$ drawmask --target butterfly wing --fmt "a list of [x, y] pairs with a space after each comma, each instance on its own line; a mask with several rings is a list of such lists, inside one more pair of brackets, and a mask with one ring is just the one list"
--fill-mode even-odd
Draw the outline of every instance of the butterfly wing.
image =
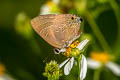
[[73, 15], [71, 14], [51, 14], [47, 15], [40, 15], [40, 16], [35, 18], [31, 20], [31, 24], [32, 24], [34, 30], [46, 41], [53, 46], [57, 48], [61, 48], [68, 47], [66, 46], [70, 43], [68, 42], [72, 42], [74, 38], [77, 38], [75, 37], [79, 34], [78, 33], [80, 27], [79, 23], [78, 25], [72, 25], [71, 27], [71, 23], [72, 24], [70, 20]]
[[80, 35], [80, 23], [74, 25], [72, 21], [71, 22], [71, 17], [74, 15], [71, 14], [61, 14], [63, 15], [56, 16], [55, 20], [54, 23], [55, 21], [54, 25], [55, 25], [53, 30], [54, 30], [55, 35], [56, 39], [58, 42], [59, 43], [61, 44], [61, 48], [68, 47], [69, 43], [72, 43], [70, 42], [74, 41], [75, 38], [79, 35]]
[[52, 15], [48, 14], [50, 15], [41, 15], [31, 20], [31, 23], [34, 30], [46, 41], [50, 44], [55, 47], [60, 48], [60, 45], [57, 41], [55, 36], [54, 35], [53, 28], [54, 24], [54, 20], [56, 15]]

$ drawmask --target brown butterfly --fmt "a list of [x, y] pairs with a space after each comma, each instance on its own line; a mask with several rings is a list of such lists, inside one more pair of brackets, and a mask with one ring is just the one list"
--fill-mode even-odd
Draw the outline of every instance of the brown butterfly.
[[71, 14], [48, 14], [46, 15], [41, 15], [31, 20], [31, 23], [33, 28], [43, 39], [56, 48], [63, 49], [67, 47], [75, 40], [79, 37], [80, 37], [80, 33], [81, 33], [80, 29], [80, 25], [83, 20], [81, 20], [83, 19], [75, 15]]

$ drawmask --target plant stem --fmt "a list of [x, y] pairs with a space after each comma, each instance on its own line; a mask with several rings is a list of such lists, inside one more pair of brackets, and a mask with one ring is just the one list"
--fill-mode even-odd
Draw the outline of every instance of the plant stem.
[[113, 10], [117, 20], [118, 28], [118, 37], [120, 40], [120, 9], [115, 0], [108, 0]]
[[106, 51], [110, 53], [111, 53], [111, 50], [107, 42], [104, 38], [104, 37], [99, 29], [99, 28], [94, 19], [92, 15], [87, 11], [85, 13], [86, 20], [87, 18], [89, 25], [90, 23], [90, 26], [93, 31], [95, 35], [99, 41], [101, 45], [105, 52]]
[[77, 61], [78, 69], [78, 80], [80, 80], [80, 76], [81, 66], [80, 60], [81, 62], [81, 55], [80, 55]]
[[93, 80], [99, 80], [100, 79], [100, 75], [102, 68], [101, 67], [99, 68], [96, 70], [95, 70], [93, 78]]
[[95, 18], [99, 17], [101, 13], [102, 13], [106, 11], [111, 9], [107, 6], [109, 5], [104, 5], [99, 7], [97, 7], [93, 12], [92, 10], [92, 14], [94, 17]]
[[48, 80], [58, 80], [60, 79], [48, 78]]
[[116, 50], [114, 50], [116, 54], [117, 52], [119, 56], [119, 52], [116, 51], [120, 51], [119, 49], [120, 41], [120, 9], [118, 5], [115, 0], [108, 0], [110, 5], [112, 8], [116, 17], [118, 26], [118, 32], [117, 39], [114, 49]]

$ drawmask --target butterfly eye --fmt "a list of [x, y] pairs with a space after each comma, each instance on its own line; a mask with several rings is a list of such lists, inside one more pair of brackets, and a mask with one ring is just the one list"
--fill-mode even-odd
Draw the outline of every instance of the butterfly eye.
[[83, 20], [81, 17], [80, 19], [81, 23]]

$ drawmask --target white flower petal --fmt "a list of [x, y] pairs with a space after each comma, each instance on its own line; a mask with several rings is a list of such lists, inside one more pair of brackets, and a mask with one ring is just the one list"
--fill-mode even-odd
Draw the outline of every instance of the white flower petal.
[[16, 80], [14, 79], [10, 76], [7, 74], [2, 75], [4, 76], [0, 76], [0, 80]]
[[82, 50], [86, 44], [87, 44], [89, 40], [87, 39], [83, 40], [82, 43], [81, 41], [77, 47], [79, 50]]
[[66, 64], [70, 58], [67, 59], [60, 64], [59, 67], [60, 68]]
[[0, 77], [0, 80], [7, 80], [2, 77]]
[[86, 77], [87, 69], [87, 61], [84, 55], [82, 55], [81, 64], [81, 65], [80, 78], [80, 80], [82, 80]]
[[120, 76], [120, 66], [118, 64], [108, 61], [110, 62], [108, 62], [104, 65], [109, 68], [112, 72], [118, 76]]
[[64, 74], [67, 75], [69, 74], [73, 66], [74, 61], [74, 57], [72, 57], [65, 66], [64, 69]]
[[50, 7], [46, 5], [43, 5], [41, 8], [41, 14], [50, 14]]
[[61, 0], [53, 0], [53, 2], [57, 5], [60, 1]]
[[97, 69], [101, 66], [103, 65], [101, 63], [90, 58], [87, 58], [87, 64], [89, 68], [93, 69]]

